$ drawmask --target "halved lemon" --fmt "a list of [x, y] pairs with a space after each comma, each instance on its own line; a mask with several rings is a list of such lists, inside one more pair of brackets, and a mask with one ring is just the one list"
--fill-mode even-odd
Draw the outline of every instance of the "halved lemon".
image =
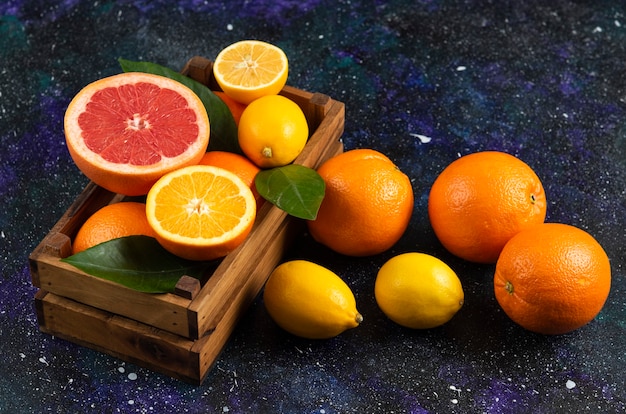
[[288, 59], [283, 50], [273, 44], [255, 40], [242, 40], [224, 48], [216, 57], [213, 68], [215, 79], [225, 94], [235, 100], [244, 104], [248, 104], [254, 100], [267, 95], [274, 95], [280, 92], [286, 83], [288, 75]]

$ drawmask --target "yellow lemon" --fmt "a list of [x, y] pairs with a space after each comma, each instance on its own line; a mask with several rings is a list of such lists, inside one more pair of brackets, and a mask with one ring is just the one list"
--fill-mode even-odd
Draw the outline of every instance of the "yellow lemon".
[[348, 329], [356, 327], [364, 320], [357, 310], [355, 298], [347, 284], [337, 275], [328, 269], [317, 264], [303, 260], [295, 260], [286, 262], [278, 266], [271, 274], [266, 284], [263, 295], [265, 306], [272, 319], [283, 329], [297, 336], [312, 339], [324, 339], [334, 337]]
[[243, 112], [239, 121], [238, 134], [239, 145], [248, 158], [261, 168], [272, 168], [286, 165], [292, 162], [300, 154], [307, 142], [309, 131], [306, 118], [301, 108], [293, 101], [281, 95], [269, 95], [258, 99], [249, 104]]
[[425, 329], [437, 327], [449, 321], [458, 311], [462, 307], [464, 300], [464, 294], [460, 280], [452, 269], [441, 260], [428, 254], [412, 252], [399, 255], [392, 258], [383, 265], [378, 273], [375, 284], [375, 298], [379, 307], [388, 318], [401, 325], [412, 329]]
[[283, 50], [276, 46], [265, 42], [254, 40], [243, 40], [232, 44], [225, 48], [217, 55], [213, 67], [215, 79], [226, 95], [245, 105], [263, 96], [279, 93], [286, 83], [288, 75], [288, 59]]

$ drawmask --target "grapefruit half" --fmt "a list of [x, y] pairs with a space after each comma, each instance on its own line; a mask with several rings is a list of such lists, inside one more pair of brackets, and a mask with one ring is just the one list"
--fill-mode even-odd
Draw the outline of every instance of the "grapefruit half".
[[80, 170], [95, 183], [111, 191], [131, 196], [144, 195], [158, 179], [167, 173], [185, 166], [197, 164], [205, 153], [209, 141], [210, 127], [208, 115], [200, 98], [190, 89], [181, 83], [165, 77], [146, 73], [127, 72], [98, 80], [86, 86], [73, 98], [66, 111], [64, 122], [66, 141], [70, 155]]

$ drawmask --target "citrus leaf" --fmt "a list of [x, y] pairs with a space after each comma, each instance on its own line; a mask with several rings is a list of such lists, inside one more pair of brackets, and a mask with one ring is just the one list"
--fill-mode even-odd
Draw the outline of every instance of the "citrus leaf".
[[261, 196], [289, 214], [296, 217], [311, 220], [315, 219], [325, 193], [325, 183], [321, 176], [313, 169], [296, 164], [289, 165], [261, 171], [255, 176], [255, 186]]
[[90, 275], [115, 282], [138, 291], [149, 293], [158, 293], [173, 292], [178, 281], [184, 275], [200, 278], [214, 262], [199, 262], [182, 259], [166, 251], [154, 238], [146, 236], [128, 236], [111, 240], [97, 245], [61, 260], [74, 266]]
[[207, 150], [220, 150], [238, 153], [242, 153], [238, 143], [237, 128], [233, 116], [226, 104], [206, 86], [180, 73], [168, 68], [154, 63], [146, 62], [139, 62], [131, 61], [120, 58], [118, 60], [124, 72], [141, 72], [164, 76], [179, 82], [190, 88], [202, 101], [208, 114], [210, 123], [210, 138]]

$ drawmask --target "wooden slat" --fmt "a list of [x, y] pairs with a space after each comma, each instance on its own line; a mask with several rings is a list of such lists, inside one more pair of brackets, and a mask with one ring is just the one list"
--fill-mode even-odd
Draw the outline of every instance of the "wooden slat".
[[185, 338], [89, 306], [40, 290], [35, 297], [35, 305], [41, 331], [115, 357], [187, 382], [199, 384], [207, 372], [200, 373], [199, 354], [193, 350], [194, 342]]
[[35, 265], [38, 276], [43, 282], [38, 287], [61, 296], [104, 310], [116, 313], [185, 337], [189, 337], [189, 326], [196, 324], [189, 321], [190, 314], [188, 308], [191, 300], [172, 294], [151, 294], [143, 293], [107, 280], [89, 275], [55, 257], [42, 255], [37, 258]]

